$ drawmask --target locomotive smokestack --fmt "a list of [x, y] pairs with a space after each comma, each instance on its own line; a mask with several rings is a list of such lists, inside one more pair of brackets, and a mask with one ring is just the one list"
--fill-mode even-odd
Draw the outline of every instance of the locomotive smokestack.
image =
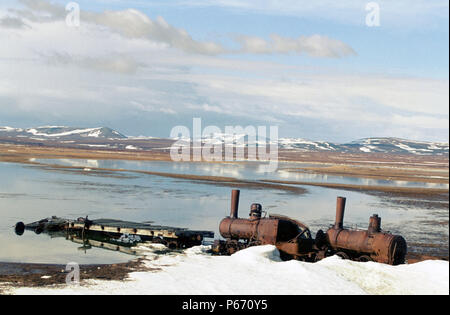
[[336, 218], [334, 228], [337, 229], [343, 229], [343, 222], [345, 209], [346, 199], [345, 197], [337, 197], [336, 214]]
[[231, 208], [230, 217], [233, 218], [238, 218], [238, 212], [239, 202], [240, 190], [232, 190], [231, 203]]

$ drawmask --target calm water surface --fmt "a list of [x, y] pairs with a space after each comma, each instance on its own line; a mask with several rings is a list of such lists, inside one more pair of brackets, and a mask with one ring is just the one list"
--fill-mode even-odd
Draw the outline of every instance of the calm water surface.
[[280, 162], [277, 172], [264, 172], [258, 163], [177, 163], [165, 161], [134, 161], [112, 160], [59, 159], [39, 159], [35, 161], [47, 164], [54, 164], [67, 166], [82, 167], [106, 168], [130, 170], [139, 170], [159, 172], [199, 175], [232, 177], [240, 179], [261, 180], [278, 180], [331, 183], [386, 186], [409, 187], [440, 188], [449, 188], [449, 184], [431, 183], [363, 178], [343, 176], [320, 174], [307, 173], [294, 171], [300, 167], [320, 167], [324, 164], [315, 164]]
[[[15, 236], [13, 227], [17, 221], [32, 222], [54, 215], [71, 218], [89, 215], [89, 219], [108, 218], [138, 221], [153, 221], [158, 224], [214, 231], [219, 238], [218, 225], [220, 220], [229, 214], [230, 194], [231, 188], [177, 179], [128, 172], [104, 173], [77, 172], [60, 170], [47, 170], [40, 167], [9, 163], [0, 163], [0, 261], [66, 264], [72, 261], [80, 263], [115, 263], [129, 260], [130, 256], [123, 253], [93, 248], [86, 251], [80, 249], [80, 245], [71, 242], [62, 237], [52, 238], [44, 234], [36, 235], [28, 230], [23, 236]], [[441, 245], [448, 250], [448, 208], [431, 210], [419, 205], [402, 205], [389, 200], [361, 193], [314, 187], [305, 187], [309, 192], [302, 195], [279, 190], [241, 189], [240, 213], [243, 218], [248, 215], [250, 203], [259, 202], [268, 213], [284, 214], [300, 220], [309, 225], [313, 232], [326, 228], [334, 221], [336, 195], [347, 196], [346, 225], [367, 227], [369, 216], [375, 213], [381, 215], [383, 228], [405, 236], [408, 242], [429, 242]], [[281, 174], [263, 174], [258, 171], [258, 166], [253, 164], [233, 164], [229, 165], [159, 162], [64, 160], [57, 160], [60, 164], [77, 166], [143, 170], [201, 175], [226, 176], [249, 179], [283, 179], [296, 180]], [[326, 177], [334, 180], [341, 177]], [[436, 224], [432, 222], [443, 222], [447, 224]], [[342, 178], [342, 181], [355, 179]], [[423, 222], [428, 223], [424, 230]]]

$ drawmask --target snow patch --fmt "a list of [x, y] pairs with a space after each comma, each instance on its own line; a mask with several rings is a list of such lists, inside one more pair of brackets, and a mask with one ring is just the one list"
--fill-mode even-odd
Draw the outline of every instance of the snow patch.
[[100, 128], [99, 128], [77, 129], [65, 132], [50, 134], [43, 132], [38, 131], [37, 129], [31, 128], [32, 129], [27, 129], [27, 132], [32, 134], [36, 136], [56, 137], [60, 137], [74, 135], [84, 134], [86, 133], [95, 135], [94, 131], [95, 132], [100, 132]]
[[252, 247], [238, 252], [231, 256], [213, 256], [208, 253], [209, 246], [197, 246], [180, 253], [167, 252], [161, 255], [162, 245], [137, 247], [146, 254], [145, 264], [154, 271], [130, 273], [130, 281], [87, 281], [84, 285], [77, 287], [64, 286], [47, 288], [11, 288], [8, 293], [17, 294], [191, 294], [199, 295], [212, 294], [247, 294], [251, 295], [268, 294], [411, 294], [440, 294], [447, 295], [449, 291], [449, 263], [445, 261], [426, 261], [411, 265], [391, 266], [372, 262], [364, 263], [343, 260], [336, 256], [327, 258], [317, 263], [308, 263], [296, 261], [281, 261], [278, 250], [272, 245]]
[[104, 145], [100, 144], [94, 145], [96, 144], [77, 144], [80, 146], [86, 146], [94, 148], [108, 148], [111, 146], [108, 144]]
[[4, 127], [0, 127], [0, 131], [4, 131], [8, 132], [17, 131], [17, 129], [15, 128], [10, 127], [6, 126]]

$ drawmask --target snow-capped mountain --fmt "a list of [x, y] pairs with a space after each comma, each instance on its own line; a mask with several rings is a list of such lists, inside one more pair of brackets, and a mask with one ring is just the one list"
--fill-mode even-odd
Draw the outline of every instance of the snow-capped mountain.
[[347, 144], [347, 147], [357, 149], [363, 152], [376, 152], [399, 153], [410, 153], [420, 155], [438, 155], [449, 154], [449, 143], [443, 143], [419, 141], [408, 140], [396, 138], [366, 138]]
[[[147, 137], [128, 137], [108, 127], [86, 128], [79, 128], [59, 126], [45, 126], [41, 127], [22, 129], [23, 128], [0, 127], [0, 142], [36, 144], [41, 145], [99, 148], [125, 150], [144, 150], [157, 148], [162, 149], [168, 149], [174, 141], [181, 140], [190, 146], [190, 139], [166, 139]], [[278, 144], [280, 149], [304, 152], [329, 152], [362, 153], [402, 154], [425, 155], [449, 155], [449, 144], [445, 143], [418, 141], [387, 137], [385, 138], [366, 138], [347, 143], [337, 143], [322, 141], [312, 141], [299, 138], [280, 138]], [[271, 144], [266, 138], [259, 138], [255, 139], [242, 134], [233, 136], [222, 133], [217, 133], [201, 140], [203, 144], [215, 145], [222, 144], [226, 146], [246, 146], [251, 145], [262, 146]]]
[[310, 141], [302, 139], [290, 138], [283, 138], [279, 140], [280, 148], [302, 151], [330, 151], [356, 153], [373, 153], [402, 154], [429, 155], [449, 155], [449, 144], [445, 143], [418, 141], [387, 137], [385, 138], [367, 138], [358, 140], [348, 143], [340, 144], [322, 141]]
[[[303, 152], [326, 152], [367, 153], [405, 154], [426, 155], [449, 155], [449, 143], [444, 143], [417, 141], [395, 138], [367, 138], [358, 140], [348, 143], [335, 143], [323, 141], [314, 141], [298, 138], [279, 138], [278, 143], [280, 149], [291, 150]], [[216, 133], [202, 139], [203, 144], [213, 145], [238, 146], [244, 147], [252, 145], [257, 146], [261, 146], [273, 144], [274, 142], [262, 137], [254, 138], [243, 135], [231, 135], [220, 133]], [[173, 140], [182, 140], [187, 146], [193, 139], [184, 139], [176, 138]]]
[[287, 149], [303, 151], [339, 151], [342, 149], [339, 144], [335, 144], [330, 142], [320, 141], [312, 141], [299, 138], [280, 138], [279, 141], [280, 148]]
[[12, 137], [22, 137], [33, 139], [39, 139], [43, 140], [50, 139], [62, 139], [73, 140], [87, 138], [119, 139], [123, 139], [127, 137], [120, 133], [107, 127], [89, 128], [79, 128], [60, 126], [44, 126], [42, 127], [30, 128], [26, 129], [7, 127], [0, 127], [0, 135]]
[[[270, 139], [263, 137], [256, 137], [258, 136], [251, 137], [245, 134], [235, 134], [217, 133], [213, 133], [202, 137], [201, 141], [203, 145], [218, 145], [222, 144], [226, 146], [233, 146], [244, 147], [253, 145], [254, 146], [260, 146], [269, 145], [276, 142], [270, 142]], [[196, 141], [200, 141], [200, 139], [196, 139], [184, 138], [176, 137], [178, 138], [172, 138], [172, 140], [184, 142], [187, 146], [191, 142]]]

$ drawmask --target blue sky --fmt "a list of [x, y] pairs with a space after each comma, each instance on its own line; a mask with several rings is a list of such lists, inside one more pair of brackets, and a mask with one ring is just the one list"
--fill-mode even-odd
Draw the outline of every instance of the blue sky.
[[129, 135], [168, 136], [172, 127], [179, 125], [191, 126], [193, 117], [201, 117], [205, 125], [213, 124], [222, 129], [227, 125], [278, 125], [281, 136], [309, 138], [314, 140], [347, 141], [370, 136], [390, 136], [426, 140], [448, 141], [448, 47], [448, 1], [401, 0], [395, 1], [377, 1], [380, 7], [380, 27], [368, 27], [365, 23], [367, 1], [236, 1], [232, 0], [160, 1], [77, 1], [81, 9], [80, 28], [67, 28], [64, 7], [69, 1], [24, 0], [8, 1], [0, 3], [0, 55], [0, 124], [21, 127], [45, 125], [109, 126]]

